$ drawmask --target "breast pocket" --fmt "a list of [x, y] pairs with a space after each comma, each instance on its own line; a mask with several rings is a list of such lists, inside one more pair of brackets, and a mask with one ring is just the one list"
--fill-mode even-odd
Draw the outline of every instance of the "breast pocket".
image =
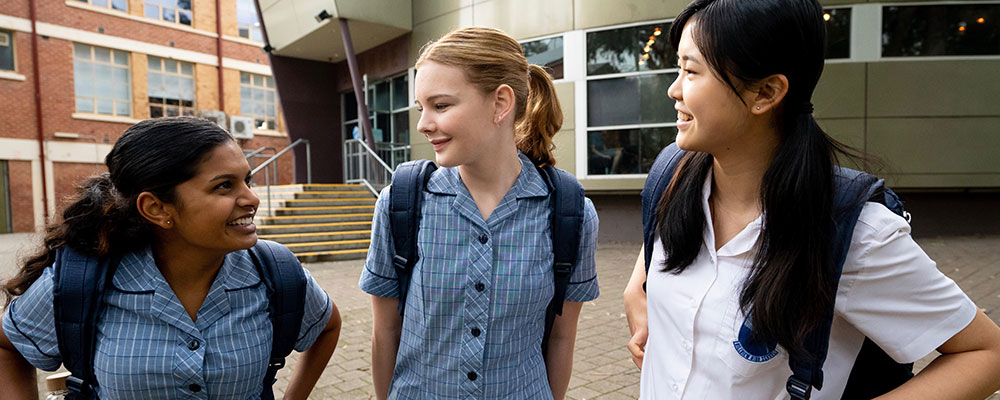
[[777, 344], [775, 340], [756, 338], [751, 334], [752, 326], [752, 317], [744, 315], [739, 309], [739, 305], [734, 303], [730, 307], [720, 331], [722, 336], [717, 343], [717, 355], [737, 376], [747, 378], [787, 365], [788, 361], [787, 352]]

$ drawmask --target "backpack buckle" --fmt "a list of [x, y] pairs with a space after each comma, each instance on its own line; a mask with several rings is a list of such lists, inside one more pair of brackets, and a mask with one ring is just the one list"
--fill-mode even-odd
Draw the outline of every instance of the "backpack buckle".
[[92, 387], [79, 377], [71, 375], [66, 378], [66, 388], [71, 392], [77, 393], [83, 398], [89, 398], [93, 392]]
[[399, 255], [394, 255], [393, 260], [394, 265], [398, 268], [402, 269], [406, 269], [408, 264], [408, 260], [405, 258]]
[[812, 386], [808, 383], [800, 379], [793, 375], [788, 378], [786, 385], [786, 391], [790, 394], [791, 398], [797, 400], [801, 399], [805, 400], [810, 399]]
[[571, 271], [572, 264], [567, 262], [555, 262], [553, 268], [555, 273], [560, 274], [569, 274]]

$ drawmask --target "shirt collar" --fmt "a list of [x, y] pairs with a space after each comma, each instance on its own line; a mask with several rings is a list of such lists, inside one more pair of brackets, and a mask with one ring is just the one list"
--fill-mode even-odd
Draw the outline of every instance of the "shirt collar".
[[763, 218], [763, 214], [747, 225], [744, 229], [731, 239], [721, 248], [715, 251], [716, 245], [715, 241], [714, 228], [709, 201], [712, 190], [713, 175], [710, 169], [704, 182], [702, 192], [703, 196], [702, 201], [706, 226], [704, 232], [703, 242], [711, 254], [717, 253], [718, 256], [737, 256], [748, 252], [755, 248], [760, 236]]
[[[518, 150], [518, 156], [522, 167], [521, 172], [511, 189], [516, 198], [543, 197], [547, 196], [549, 192], [545, 182], [530, 159]], [[459, 190], [467, 190], [461, 179], [457, 168], [440, 168], [432, 174], [427, 186], [427, 190], [435, 194], [457, 196]]]
[[[166, 284], [165, 279], [157, 267], [150, 246], [145, 249], [127, 254], [122, 258], [112, 280], [113, 286], [120, 291], [131, 292], [149, 292], [154, 291], [162, 284]], [[260, 281], [260, 277], [247, 251], [237, 251], [228, 254], [224, 259], [223, 264], [216, 278], [217, 283], [227, 290], [239, 289], [257, 285]]]

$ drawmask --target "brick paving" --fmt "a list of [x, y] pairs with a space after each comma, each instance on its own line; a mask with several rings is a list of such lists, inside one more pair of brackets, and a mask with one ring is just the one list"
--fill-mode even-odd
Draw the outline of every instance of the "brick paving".
[[[574, 364], [574, 371], [567, 397], [571, 399], [635, 399], [638, 395], [639, 372], [632, 363], [624, 346], [629, 337], [623, 308], [622, 291], [627, 281], [639, 247], [638, 243], [603, 243], [598, 248], [598, 271], [602, 293], [599, 298], [584, 305], [580, 319]], [[320, 284], [334, 297], [343, 317], [343, 329], [338, 347], [312, 394], [312, 399], [373, 399], [369, 364], [371, 325], [370, 298], [357, 288], [362, 261], [342, 261], [306, 265]], [[957, 282], [994, 321], [1000, 320], [1000, 236], [922, 238], [918, 240], [928, 254], [937, 261], [940, 269]], [[294, 353], [289, 359], [286, 368], [279, 372], [276, 389], [280, 397], [294, 368], [297, 357]], [[10, 273], [10, 258], [2, 257], [0, 277]], [[917, 369], [924, 367], [931, 357], [917, 363]], [[6, 255], [3, 241], [0, 237], [0, 254]], [[1000, 400], [1000, 394], [995, 394], [989, 399]], [[40, 387], [45, 373], [41, 371], [39, 379]]]

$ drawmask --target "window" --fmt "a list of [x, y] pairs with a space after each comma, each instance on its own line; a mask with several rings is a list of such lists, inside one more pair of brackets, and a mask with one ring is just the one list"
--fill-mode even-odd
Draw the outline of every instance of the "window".
[[74, 43], [74, 73], [76, 108], [77, 112], [86, 113], [92, 113], [117, 116], [131, 116], [131, 104], [129, 60], [129, 53], [111, 49]]
[[241, 37], [257, 41], [263, 41], [263, 37], [260, 23], [258, 17], [254, 0], [237, 0], [237, 20], [239, 35]]
[[147, 17], [190, 26], [192, 25], [192, 13], [191, 0], [144, 0], [144, 15]]
[[898, 6], [886, 6], [882, 8], [882, 57], [944, 56], [1000, 55], [1000, 4], [995, 3], [975, 4], [953, 4]]
[[564, 77], [563, 70], [564, 59], [563, 48], [563, 37], [555, 37], [525, 42], [521, 44], [523, 52], [529, 63], [543, 66], [549, 72], [553, 79], [561, 79]]
[[15, 71], [16, 69], [15, 55], [13, 41], [13, 33], [9, 31], [0, 30], [0, 70]]
[[673, 101], [666, 95], [667, 89], [677, 75], [677, 59], [668, 41], [669, 22], [655, 23], [597, 31], [587, 32], [587, 175], [637, 174], [647, 173], [660, 150], [673, 141], [676, 135], [676, 114], [673, 109]]
[[240, 72], [240, 86], [241, 114], [254, 119], [255, 129], [264, 130], [277, 130], [277, 102], [275, 86], [273, 77], [244, 72]]
[[[375, 152], [392, 167], [409, 160], [409, 97], [408, 74], [403, 74], [386, 80], [369, 84], [367, 91], [369, 118], [372, 125], [372, 134], [376, 145]], [[361, 139], [362, 135], [359, 124], [357, 100], [353, 91], [343, 94], [343, 138]]]
[[120, 11], [127, 12], [127, 6], [128, 0], [76, 0], [78, 1], [100, 7], [108, 8]]
[[149, 55], [147, 77], [150, 112], [150, 118], [156, 118], [166, 116], [194, 115], [195, 86], [194, 79], [194, 66], [190, 63], [161, 58]]
[[850, 58], [851, 32], [851, 8], [835, 8], [824, 10], [824, 19], [827, 31], [826, 54], [826, 59], [843, 59]]

